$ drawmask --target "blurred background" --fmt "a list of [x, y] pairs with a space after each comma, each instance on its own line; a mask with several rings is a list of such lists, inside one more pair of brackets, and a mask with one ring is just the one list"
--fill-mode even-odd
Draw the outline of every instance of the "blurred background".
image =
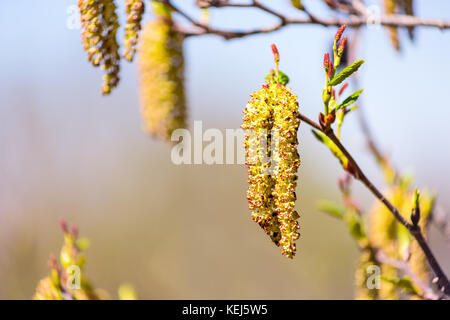
[[[116, 299], [119, 284], [127, 282], [135, 287], [141, 299], [349, 299], [353, 297], [353, 275], [358, 251], [344, 224], [316, 210], [318, 199], [340, 199], [336, 182], [342, 171], [327, 149], [314, 141], [308, 126], [302, 125], [300, 131], [300, 168], [297, 206], [300, 213], [301, 235], [295, 260], [286, 259], [251, 219], [246, 200], [247, 171], [244, 165], [173, 165], [170, 159], [170, 147], [163, 142], [153, 140], [143, 132], [139, 111], [136, 65], [122, 62], [121, 84], [109, 97], [101, 97], [101, 71], [90, 66], [82, 49], [79, 29], [69, 27], [77, 0], [0, 1], [0, 38], [2, 42], [0, 65], [0, 299], [30, 299], [38, 281], [48, 274], [47, 262], [50, 253], [58, 254], [63, 238], [57, 219], [63, 217], [79, 226], [80, 234], [90, 239], [86, 271], [96, 287], [105, 289]], [[401, 30], [402, 52], [398, 54], [391, 48], [386, 29], [373, 27], [362, 32], [359, 57], [367, 60], [359, 73], [365, 111], [378, 142], [404, 172], [414, 172], [417, 186], [427, 186], [439, 193], [438, 205], [450, 209], [449, 163], [450, 107], [448, 96], [450, 32], [426, 28], [417, 29], [415, 43], [407, 41], [405, 31]], [[276, 43], [281, 54], [281, 69], [291, 77], [290, 85], [299, 97], [302, 112], [314, 118], [322, 108], [321, 98], [323, 82], [322, 60], [336, 29], [317, 26], [289, 26], [275, 33], [228, 41], [212, 36], [190, 38], [185, 43], [187, 95], [190, 121], [203, 120], [203, 128], [238, 128], [241, 123], [242, 111], [251, 93], [259, 88], [273, 63], [270, 43]], [[382, 188], [382, 177], [367, 149], [355, 113], [347, 118], [343, 131], [343, 140], [376, 184]], [[275, 22], [272, 17], [252, 10], [218, 9], [210, 12], [213, 25], [239, 29], [258, 27]], [[416, 1], [418, 16], [449, 19], [450, 1]], [[450, 252], [440, 235], [432, 228], [431, 244], [446, 272], [450, 274]], [[364, 208], [370, 209], [373, 197], [356, 183], [354, 191]], [[304, 1], [314, 13], [326, 16], [330, 14], [321, 1]], [[297, 14], [285, 0], [274, 0], [270, 5], [292, 15]], [[188, 1], [178, 1], [194, 15], [201, 15]], [[152, 20], [148, 10], [144, 20]]]

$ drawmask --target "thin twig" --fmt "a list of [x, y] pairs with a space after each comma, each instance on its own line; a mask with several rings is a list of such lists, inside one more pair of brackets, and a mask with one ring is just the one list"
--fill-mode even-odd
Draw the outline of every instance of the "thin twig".
[[450, 282], [440, 266], [425, 239], [419, 226], [411, 224], [403, 217], [399, 211], [375, 186], [366, 176], [352, 156], [335, 135], [331, 127], [323, 128], [317, 123], [302, 114], [300, 114], [299, 118], [311, 126], [327, 135], [341, 151], [351, 164], [355, 178], [363, 183], [377, 199], [383, 203], [395, 217], [410, 233], [416, 240], [424, 253], [430, 266], [437, 278], [437, 285], [445, 294], [450, 296]]
[[433, 300], [438, 300], [442, 298], [436, 294], [431, 287], [425, 284], [419, 276], [412, 271], [408, 263], [404, 261], [395, 259], [389, 256], [382, 251], [378, 249], [373, 249], [376, 260], [382, 263], [384, 263], [394, 267], [400, 270], [405, 274], [410, 277], [413, 282], [417, 285], [422, 292], [422, 297], [426, 299]]
[[[369, 24], [369, 16], [361, 10], [361, 7], [352, 3], [352, 7], [338, 8], [339, 11], [351, 14], [343, 17], [318, 18], [306, 10], [307, 17], [299, 18], [290, 18], [264, 5], [259, 0], [254, 0], [250, 3], [231, 3], [215, 0], [205, 1], [204, 7], [213, 7], [222, 8], [226, 7], [237, 8], [253, 8], [267, 13], [279, 19], [278, 23], [261, 28], [243, 31], [233, 31], [222, 29], [214, 28], [198, 21], [176, 6], [169, 0], [155, 0], [169, 6], [175, 12], [179, 14], [198, 29], [192, 31], [183, 29], [178, 26], [178, 30], [183, 33], [186, 37], [213, 34], [228, 39], [240, 38], [251, 35], [268, 33], [276, 31], [288, 25], [297, 25], [301, 24], [316, 25], [320, 25], [325, 27], [347, 25], [354, 28], [361, 27]], [[450, 21], [437, 19], [430, 19], [397, 14], [377, 17], [377, 23], [384, 26], [401, 27], [415, 27], [417, 26], [443, 29], [450, 29]]]

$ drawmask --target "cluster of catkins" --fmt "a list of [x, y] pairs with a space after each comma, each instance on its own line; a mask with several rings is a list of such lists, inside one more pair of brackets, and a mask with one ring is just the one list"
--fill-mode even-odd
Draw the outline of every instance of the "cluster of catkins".
[[[152, 2], [156, 17], [154, 21], [147, 24], [142, 32], [141, 41], [138, 42], [142, 19], [145, 9], [144, 0], [125, 0], [125, 9], [127, 17], [125, 29], [123, 57], [129, 61], [133, 60], [138, 48], [139, 50], [139, 73], [141, 109], [146, 131], [155, 136], [169, 140], [174, 129], [186, 127], [186, 110], [184, 88], [184, 61], [182, 49], [184, 37], [175, 30], [170, 8], [162, 3]], [[119, 81], [120, 60], [119, 47], [116, 39], [116, 35], [119, 25], [114, 0], [79, 0], [78, 4], [81, 16], [82, 36], [83, 45], [88, 54], [89, 61], [95, 66], [100, 66], [105, 72], [102, 93], [109, 94]]]
[[[82, 253], [83, 249], [87, 246], [86, 240], [78, 238], [77, 228], [73, 226], [69, 228], [63, 219], [60, 224], [64, 234], [64, 244], [60, 253], [60, 264], [52, 255], [49, 262], [50, 274], [39, 282], [33, 297], [34, 300], [96, 300], [100, 297], [93, 288], [83, 272], [83, 268], [85, 264], [85, 257]], [[79, 277], [79, 288], [76, 287], [77, 281], [72, 277]]]
[[[78, 0], [82, 31], [82, 40], [84, 49], [87, 51], [89, 61], [95, 66], [100, 66], [105, 73], [103, 79], [102, 94], [107, 95], [119, 84], [120, 58], [119, 51], [120, 47], [117, 40], [117, 31], [119, 27], [118, 16], [116, 12], [117, 7], [114, 0]], [[125, 59], [132, 61], [135, 53], [138, 40], [138, 34], [141, 27], [141, 22], [144, 11], [144, 0], [127, 0], [125, 4], [127, 17], [127, 23], [125, 27], [125, 36], [124, 45], [125, 49], [123, 55]]]
[[246, 130], [245, 138], [246, 162], [248, 169], [248, 180], [249, 186], [247, 194], [251, 216], [271, 238], [276, 245], [281, 247], [283, 256], [291, 258], [295, 255], [296, 247], [295, 242], [299, 237], [299, 225], [297, 220], [299, 216], [295, 209], [297, 178], [297, 171], [300, 165], [300, 160], [297, 148], [298, 143], [297, 135], [300, 122], [299, 118], [297, 96], [278, 81], [278, 77], [270, 77], [267, 83], [263, 85], [261, 89], [253, 93], [244, 111], [243, 123], [242, 128]]
[[141, 109], [146, 131], [155, 136], [170, 141], [172, 132], [176, 129], [186, 127], [186, 106], [184, 88], [184, 60], [182, 48], [184, 37], [173, 28], [174, 25], [169, 11], [164, 11], [163, 7], [156, 9], [157, 16], [156, 20], [146, 25], [142, 31], [139, 47], [138, 63]]

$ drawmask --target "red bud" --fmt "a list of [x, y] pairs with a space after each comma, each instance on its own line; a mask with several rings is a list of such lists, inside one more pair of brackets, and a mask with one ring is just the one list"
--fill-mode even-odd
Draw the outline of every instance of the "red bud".
[[328, 73], [328, 68], [330, 59], [329, 57], [329, 53], [325, 53], [324, 56], [324, 68]]
[[347, 37], [344, 37], [341, 42], [338, 49], [338, 54], [341, 55], [342, 55], [343, 52], [345, 48], [347, 41]]
[[275, 62], [278, 62], [280, 59], [279, 52], [275, 44], [273, 44], [271, 45], [272, 51], [274, 55]]
[[341, 26], [338, 30], [335, 36], [335, 38], [336, 44], [340, 39], [347, 26], [345, 24]]
[[347, 82], [343, 84], [338, 93], [339, 96], [342, 95], [343, 92], [348, 86], [349, 85], [348, 82]]
[[328, 67], [328, 78], [331, 80], [334, 69], [333, 71], [333, 65], [329, 59], [328, 64], [329, 64]]

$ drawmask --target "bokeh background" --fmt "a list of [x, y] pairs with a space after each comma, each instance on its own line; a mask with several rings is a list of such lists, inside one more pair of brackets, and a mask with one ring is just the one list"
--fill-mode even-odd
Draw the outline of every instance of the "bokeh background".
[[[342, 171], [328, 150], [314, 141], [307, 126], [302, 124], [300, 132], [300, 151], [302, 163], [297, 194], [302, 236], [298, 243], [298, 253], [293, 261], [285, 258], [250, 218], [246, 200], [247, 174], [243, 165], [173, 165], [170, 160], [170, 147], [162, 142], [154, 141], [143, 132], [139, 113], [136, 65], [123, 62], [120, 87], [107, 97], [100, 96], [101, 72], [89, 65], [81, 45], [80, 30], [69, 28], [76, 0], [0, 1], [0, 37], [2, 45], [0, 64], [0, 299], [30, 299], [39, 279], [47, 274], [47, 261], [50, 253], [58, 253], [63, 240], [57, 219], [63, 217], [79, 226], [81, 235], [92, 240], [87, 255], [87, 273], [97, 287], [105, 289], [116, 299], [119, 284], [127, 282], [135, 287], [140, 298], [153, 299], [348, 299], [353, 297], [353, 274], [358, 251], [343, 224], [316, 210], [318, 199], [340, 200], [336, 182]], [[379, 143], [403, 172], [414, 172], [418, 187], [427, 186], [439, 192], [439, 207], [450, 208], [449, 164], [450, 107], [448, 96], [450, 32], [424, 28], [416, 30], [416, 42], [411, 44], [402, 30], [403, 51], [398, 55], [390, 46], [386, 30], [373, 27], [362, 32], [359, 54], [366, 62], [359, 73], [360, 84], [364, 89], [364, 108]], [[228, 41], [209, 36], [188, 39], [185, 44], [187, 93], [191, 123], [202, 119], [204, 128], [238, 128], [249, 94], [259, 88], [272, 63], [270, 44], [276, 43], [281, 53], [281, 67], [291, 78], [290, 85], [299, 97], [302, 111], [314, 118], [321, 109], [322, 65], [323, 52], [329, 48], [335, 29], [316, 26], [291, 26], [275, 33]], [[343, 139], [377, 185], [383, 187], [381, 175], [368, 152], [355, 114], [349, 116], [344, 126]], [[240, 29], [261, 26], [274, 22], [274, 18], [252, 10], [220, 9], [210, 11], [213, 25]], [[417, 0], [417, 13], [423, 17], [449, 18], [450, 2]], [[450, 248], [433, 228], [431, 242], [445, 270], [450, 273]], [[374, 198], [359, 185], [355, 185], [355, 193], [365, 209], [370, 208]], [[321, 1], [304, 1], [312, 10], [321, 16], [330, 14]], [[284, 0], [267, 1], [290, 15], [299, 14]], [[201, 15], [186, 1], [177, 1], [195, 15]], [[152, 19], [148, 11], [144, 20]]]

